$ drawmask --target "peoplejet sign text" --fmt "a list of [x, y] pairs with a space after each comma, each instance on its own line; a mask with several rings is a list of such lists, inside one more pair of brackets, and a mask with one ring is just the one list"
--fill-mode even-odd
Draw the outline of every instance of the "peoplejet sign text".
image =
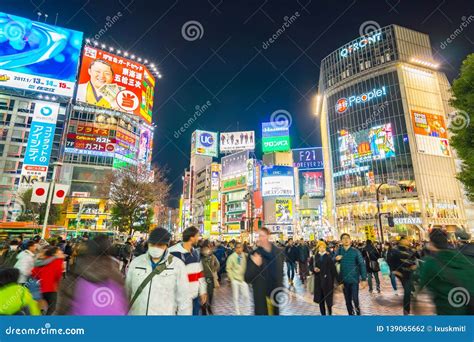
[[382, 86], [381, 88], [375, 88], [368, 92], [358, 95], [354, 95], [347, 98], [341, 98], [337, 100], [335, 108], [337, 113], [343, 113], [351, 107], [358, 104], [363, 104], [368, 102], [374, 99], [382, 97], [386, 95], [386, 87]]
[[364, 49], [366, 46], [379, 42], [382, 38], [382, 34], [383, 33], [380, 32], [373, 34], [368, 37], [362, 37], [355, 41], [351, 43], [346, 47], [342, 48], [340, 51], [340, 56], [344, 58], [347, 57], [355, 51]]

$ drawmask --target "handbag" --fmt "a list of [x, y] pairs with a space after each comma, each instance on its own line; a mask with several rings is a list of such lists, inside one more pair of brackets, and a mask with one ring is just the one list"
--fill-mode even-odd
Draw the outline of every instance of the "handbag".
[[374, 272], [379, 272], [380, 270], [380, 266], [378, 262], [379, 261], [374, 260], [370, 260], [369, 263], [369, 268]]
[[380, 270], [383, 276], [387, 276], [390, 275], [390, 269], [387, 263], [384, 259], [379, 259]]

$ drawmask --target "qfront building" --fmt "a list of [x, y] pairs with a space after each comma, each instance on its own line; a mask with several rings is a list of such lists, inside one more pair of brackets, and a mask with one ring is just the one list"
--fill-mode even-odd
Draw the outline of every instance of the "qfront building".
[[[318, 102], [322, 135], [326, 185], [326, 215], [339, 232], [348, 232], [362, 239], [380, 237], [379, 216], [385, 239], [405, 235], [422, 239], [431, 227], [444, 227], [450, 230], [467, 227], [462, 190], [457, 180], [454, 153], [450, 145], [447, 124], [448, 114], [455, 110], [448, 105], [450, 85], [444, 73], [440, 72], [433, 56], [428, 35], [395, 25], [391, 25], [374, 32], [369, 36], [357, 38], [331, 53], [321, 62]], [[393, 217], [393, 227], [389, 227], [389, 216]]]

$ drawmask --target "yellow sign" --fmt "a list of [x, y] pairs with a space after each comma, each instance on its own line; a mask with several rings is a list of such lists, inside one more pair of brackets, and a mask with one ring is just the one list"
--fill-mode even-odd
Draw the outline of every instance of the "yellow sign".
[[366, 240], [376, 241], [376, 236], [374, 227], [370, 225], [366, 225], [364, 228], [365, 236], [366, 236]]

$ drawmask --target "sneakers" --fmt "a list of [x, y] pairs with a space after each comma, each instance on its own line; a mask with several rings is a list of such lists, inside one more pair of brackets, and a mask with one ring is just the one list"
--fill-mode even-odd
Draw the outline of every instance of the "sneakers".
[[397, 290], [395, 290], [394, 293], [395, 296], [398, 296], [399, 295]]

